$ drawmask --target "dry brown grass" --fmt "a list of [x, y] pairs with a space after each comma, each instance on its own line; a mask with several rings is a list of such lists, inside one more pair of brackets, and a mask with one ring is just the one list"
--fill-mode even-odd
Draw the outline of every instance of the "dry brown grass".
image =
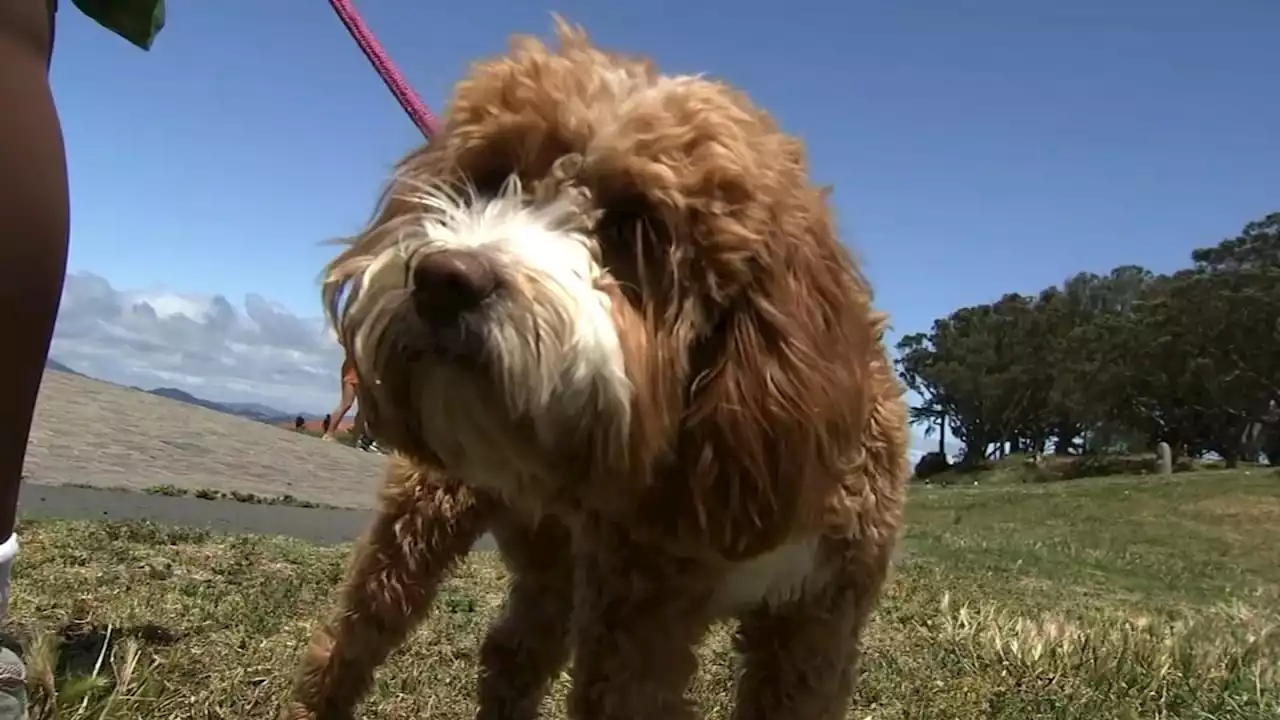
[[[1229, 511], [1280, 500], [1280, 481], [1270, 476], [1229, 476], [1220, 472], [1168, 480], [1105, 480], [1022, 488], [920, 490], [913, 498], [907, 554], [867, 637], [867, 657], [852, 718], [885, 720], [915, 718], [1280, 718], [1280, 712], [1280, 532], [1275, 523], [1249, 524], [1247, 515]], [[33, 720], [123, 718], [146, 720], [269, 718], [287, 689], [289, 675], [315, 618], [329, 606], [347, 551], [276, 538], [220, 536], [135, 523], [40, 522], [22, 525], [24, 543], [7, 630], [26, 643], [35, 700]], [[382, 671], [362, 717], [391, 720], [471, 718], [477, 644], [503, 598], [505, 574], [493, 555], [479, 554], [444, 589], [433, 618]], [[694, 691], [711, 718], [726, 717], [734, 672], [727, 627], [720, 627], [702, 648], [703, 670]], [[546, 718], [563, 718], [564, 679], [558, 681], [546, 709]]]

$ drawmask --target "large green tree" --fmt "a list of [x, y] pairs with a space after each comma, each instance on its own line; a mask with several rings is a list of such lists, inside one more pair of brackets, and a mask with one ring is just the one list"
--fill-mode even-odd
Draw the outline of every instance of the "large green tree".
[[963, 445], [962, 461], [973, 466], [993, 454], [1020, 450], [1043, 452], [1051, 446], [1058, 453], [1131, 450], [1167, 441], [1178, 453], [1217, 453], [1231, 463], [1254, 458], [1260, 445], [1274, 464], [1280, 461], [1280, 233], [1280, 212], [1249, 223], [1239, 235], [1193, 252], [1189, 269], [1161, 276], [1139, 266], [1121, 266], [1106, 274], [1080, 273], [1034, 296], [1008, 293], [993, 303], [961, 308], [935, 321], [929, 332], [908, 335], [899, 342], [898, 370], [906, 385], [922, 399], [912, 410], [912, 419], [943, 437], [948, 432]]

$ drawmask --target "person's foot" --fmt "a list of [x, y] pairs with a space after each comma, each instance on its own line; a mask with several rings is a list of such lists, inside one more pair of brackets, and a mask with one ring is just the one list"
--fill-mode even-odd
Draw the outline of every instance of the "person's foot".
[[321, 436], [321, 439], [325, 441], [334, 441], [335, 439], [332, 434], [326, 433]]

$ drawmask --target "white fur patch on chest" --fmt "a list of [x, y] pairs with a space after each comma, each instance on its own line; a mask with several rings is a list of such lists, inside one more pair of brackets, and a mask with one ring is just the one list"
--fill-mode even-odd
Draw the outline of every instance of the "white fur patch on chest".
[[779, 605], [802, 596], [807, 589], [821, 584], [822, 579], [818, 559], [818, 540], [811, 539], [786, 544], [768, 553], [734, 565], [713, 597], [713, 606], [718, 613], [734, 613], [760, 604]]

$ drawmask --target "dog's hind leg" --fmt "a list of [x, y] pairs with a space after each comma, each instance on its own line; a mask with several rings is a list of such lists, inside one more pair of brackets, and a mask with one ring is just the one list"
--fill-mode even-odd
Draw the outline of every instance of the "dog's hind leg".
[[835, 580], [817, 592], [777, 607], [761, 607], [742, 616], [737, 639], [737, 647], [742, 656], [742, 671], [739, 678], [732, 720], [844, 720], [848, 713], [860, 652], [860, 636], [882, 582], [874, 570], [869, 577]]
[[401, 458], [391, 458], [382, 492], [379, 513], [354, 553], [336, 615], [316, 631], [307, 650], [294, 686], [291, 704], [280, 714], [286, 720], [345, 720], [352, 717], [353, 709], [370, 688], [374, 671], [426, 615], [442, 580], [485, 530], [497, 504], [493, 500], [413, 466]]
[[572, 541], [569, 529], [557, 520], [546, 518], [534, 525], [510, 512], [500, 512], [492, 525], [492, 531], [512, 577], [509, 593], [501, 616], [488, 632], [480, 650], [479, 707], [476, 720], [535, 720], [551, 681], [567, 661], [569, 653], [569, 630], [573, 607], [572, 588]]

